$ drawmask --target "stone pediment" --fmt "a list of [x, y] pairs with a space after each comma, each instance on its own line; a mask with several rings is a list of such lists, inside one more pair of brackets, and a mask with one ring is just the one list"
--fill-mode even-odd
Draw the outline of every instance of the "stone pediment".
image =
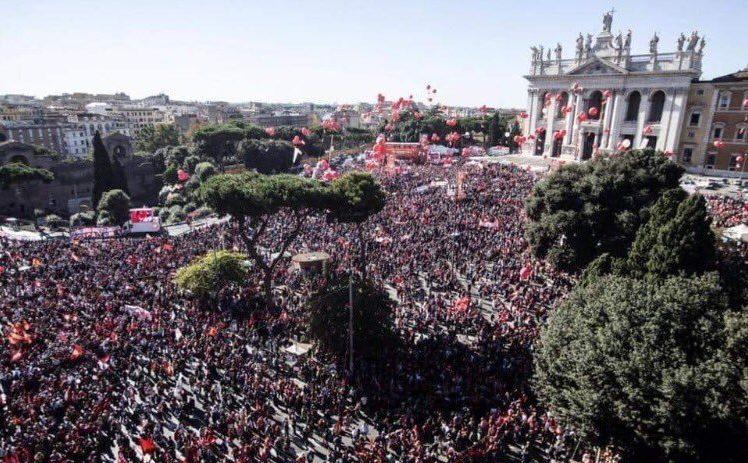
[[595, 56], [591, 58], [571, 69], [565, 74], [569, 75], [617, 75], [626, 74], [627, 70], [607, 60]]

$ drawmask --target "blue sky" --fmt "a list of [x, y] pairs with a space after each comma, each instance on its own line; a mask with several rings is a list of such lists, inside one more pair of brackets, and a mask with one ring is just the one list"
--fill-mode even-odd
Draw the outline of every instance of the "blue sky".
[[0, 0], [0, 92], [38, 95], [73, 91], [108, 92], [124, 91], [136, 98], [164, 92], [178, 99], [298, 102], [346, 102], [373, 101], [379, 91], [390, 97], [413, 95], [423, 100], [427, 82], [438, 88], [439, 101], [446, 104], [505, 106], [525, 106], [526, 82], [522, 76], [529, 68], [530, 45], [554, 46], [558, 40], [564, 46], [564, 57], [572, 56], [577, 33], [599, 33], [604, 10], [615, 7], [613, 31], [633, 29], [633, 53], [644, 53], [655, 29], [660, 36], [660, 51], [674, 51], [677, 34], [697, 29], [707, 37], [703, 79], [729, 73], [748, 65], [748, 1], [670, 0], [630, 0], [617, 2], [583, 1], [381, 1], [201, 0], [162, 1]]

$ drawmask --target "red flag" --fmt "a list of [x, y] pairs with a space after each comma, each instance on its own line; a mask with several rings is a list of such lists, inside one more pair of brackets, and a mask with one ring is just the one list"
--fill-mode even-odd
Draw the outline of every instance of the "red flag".
[[73, 347], [70, 357], [71, 360], [75, 360], [82, 356], [84, 354], [84, 350], [80, 345], [74, 344]]
[[524, 280], [528, 280], [532, 275], [533, 271], [531, 266], [528, 262], [520, 271], [519, 273], [520, 279]]
[[139, 440], [139, 445], [141, 449], [144, 454], [151, 454], [157, 449], [153, 440], [149, 438], [145, 438], [141, 437]]

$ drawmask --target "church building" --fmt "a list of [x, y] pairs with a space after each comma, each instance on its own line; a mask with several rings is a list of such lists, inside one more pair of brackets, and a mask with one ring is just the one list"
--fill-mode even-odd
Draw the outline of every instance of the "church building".
[[523, 151], [537, 155], [583, 160], [588, 159], [595, 153], [609, 153], [622, 146], [636, 148], [651, 147], [662, 151], [674, 153], [678, 147], [691, 83], [700, 77], [705, 40], [694, 31], [688, 37], [682, 33], [675, 42], [675, 52], [661, 52], [656, 32], [649, 42], [649, 51], [645, 54], [631, 54], [631, 30], [614, 35], [612, 31], [612, 11], [604, 14], [602, 31], [595, 36], [578, 34], [574, 58], [564, 58], [561, 45], [557, 44], [555, 48], [531, 47], [532, 55], [530, 71], [525, 77], [529, 82], [527, 111], [525, 115], [523, 131], [525, 138]]

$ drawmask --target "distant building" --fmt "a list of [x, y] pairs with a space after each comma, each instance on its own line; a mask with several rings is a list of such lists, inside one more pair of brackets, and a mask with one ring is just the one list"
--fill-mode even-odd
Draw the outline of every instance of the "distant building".
[[745, 158], [748, 154], [748, 106], [746, 102], [748, 98], [748, 68], [707, 81], [694, 82], [686, 111], [688, 115], [685, 121], [678, 154], [679, 161], [689, 170], [697, 172], [710, 172], [725, 175], [743, 175], [746, 171]]
[[311, 120], [308, 114], [289, 113], [281, 112], [283, 113], [265, 114], [257, 114], [249, 116], [250, 123], [263, 127], [291, 126], [296, 127], [303, 127], [311, 125]]
[[163, 112], [156, 108], [124, 107], [112, 110], [112, 114], [121, 114], [131, 125], [133, 136], [137, 134], [143, 127], [166, 123], [165, 116]]
[[631, 54], [631, 33], [612, 35], [612, 13], [606, 13], [603, 19], [603, 30], [593, 39], [592, 34], [577, 37], [574, 59], [562, 59], [562, 49], [559, 43], [555, 48], [532, 47], [531, 71], [526, 77], [529, 82], [527, 117], [524, 122], [523, 133], [536, 138], [527, 142], [525, 149], [537, 155], [566, 156], [577, 159], [589, 159], [595, 152], [610, 153], [625, 139], [633, 148], [650, 147], [664, 151], [676, 152], [678, 145], [691, 83], [700, 76], [705, 41], [695, 32], [688, 38], [682, 34], [676, 41], [676, 52], [662, 53], [659, 47], [660, 38], [655, 34], [650, 40], [648, 53], [635, 55]]
[[6, 121], [0, 123], [5, 128], [4, 132], [7, 139], [17, 141], [21, 143], [40, 146], [56, 153], [67, 154], [66, 135], [65, 136], [66, 125], [54, 123], [48, 123], [36, 124], [32, 122], [20, 121]]
[[[63, 161], [39, 152], [36, 146], [16, 141], [0, 142], [0, 165], [12, 162], [17, 162], [50, 170], [54, 175], [54, 181], [48, 184], [40, 181], [34, 181], [15, 186], [0, 195], [0, 214], [16, 217], [30, 217], [35, 209], [64, 216], [79, 212], [81, 205], [91, 206], [91, 197], [93, 185], [93, 162], [89, 159], [81, 159], [73, 161]], [[102, 139], [105, 146], [112, 157], [117, 157], [122, 163], [127, 176], [128, 188], [133, 202], [137, 204], [147, 204], [155, 201], [160, 185], [155, 175], [155, 168], [151, 162], [133, 156], [133, 151], [129, 138], [123, 135], [115, 134]]]

